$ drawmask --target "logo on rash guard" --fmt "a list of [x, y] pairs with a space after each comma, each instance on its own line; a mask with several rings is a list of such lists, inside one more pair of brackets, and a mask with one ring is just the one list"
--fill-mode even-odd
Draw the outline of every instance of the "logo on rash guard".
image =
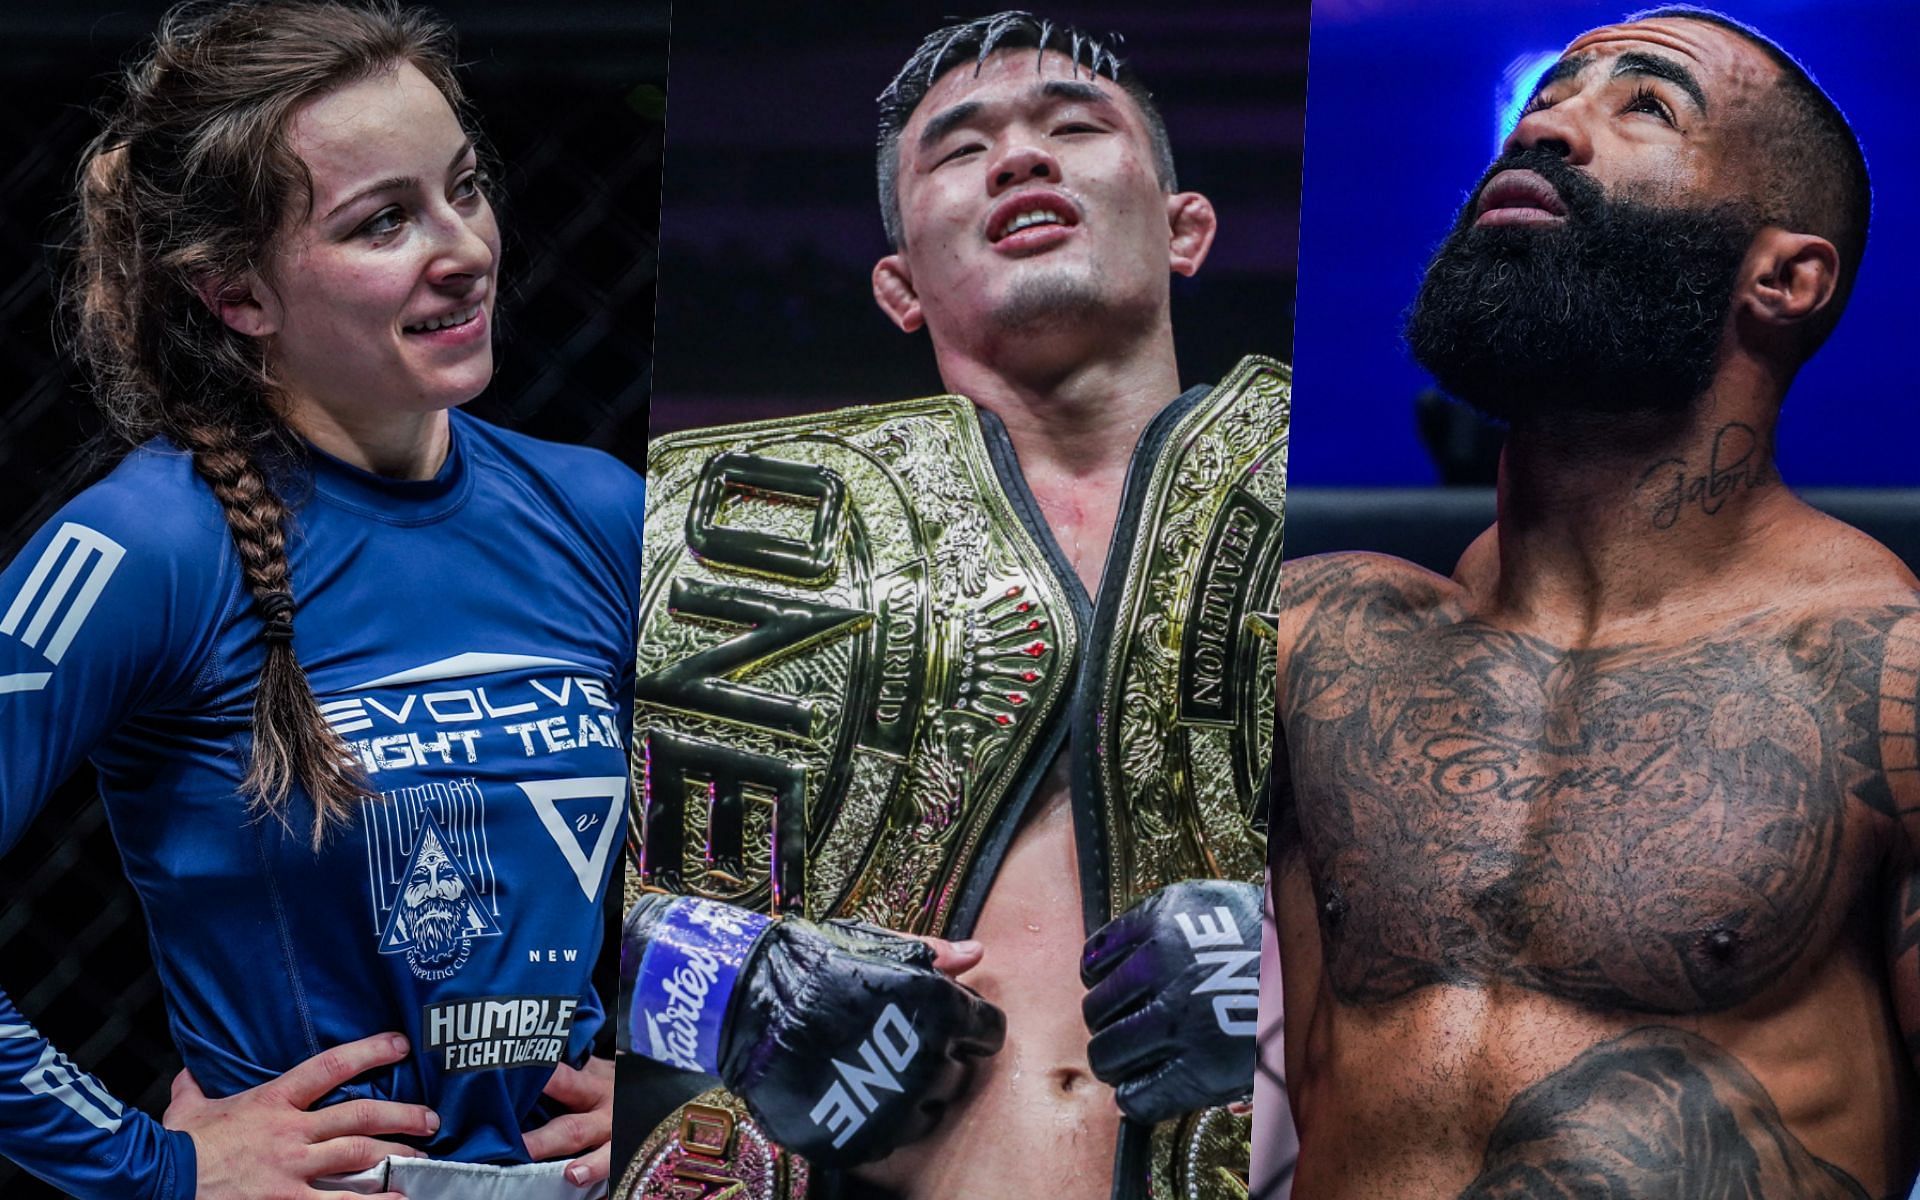
[[428, 1047], [435, 1052], [442, 1072], [456, 1073], [483, 1069], [557, 1065], [566, 1055], [578, 999], [553, 996], [492, 997], [435, 1004], [423, 1008], [423, 1023]]
[[39, 1060], [18, 1080], [29, 1093], [57, 1100], [92, 1125], [109, 1134], [117, 1133], [123, 1122], [124, 1107], [95, 1078], [81, 1071], [67, 1058], [45, 1042], [38, 1030], [26, 1024], [0, 1024], [0, 1040], [14, 1039], [42, 1044]]
[[[0, 633], [16, 637], [27, 646], [39, 651], [49, 664], [58, 664], [87, 619], [123, 557], [124, 547], [97, 531], [73, 522], [64, 522], [1, 617]], [[51, 679], [51, 671], [0, 674], [0, 694], [41, 690]]]
[[498, 936], [501, 932], [494, 913], [490, 913], [469, 873], [454, 856], [454, 842], [431, 813], [422, 813], [419, 829], [407, 860], [380, 939], [380, 954], [404, 954], [411, 970], [420, 980], [445, 980], [467, 962], [474, 938]]

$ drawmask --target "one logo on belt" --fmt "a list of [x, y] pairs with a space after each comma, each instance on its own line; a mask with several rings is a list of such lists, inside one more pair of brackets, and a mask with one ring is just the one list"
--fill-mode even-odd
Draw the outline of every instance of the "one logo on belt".
[[735, 1160], [735, 1117], [724, 1108], [695, 1102], [684, 1107], [677, 1133], [679, 1155], [672, 1159], [672, 1175], [676, 1183], [670, 1188], [669, 1196], [676, 1200], [743, 1200], [747, 1185]]
[[578, 1001], [575, 997], [541, 996], [509, 996], [439, 1003], [423, 1008], [423, 1024], [428, 1048], [436, 1055], [441, 1071], [451, 1073], [530, 1066], [551, 1066], [565, 1059]]

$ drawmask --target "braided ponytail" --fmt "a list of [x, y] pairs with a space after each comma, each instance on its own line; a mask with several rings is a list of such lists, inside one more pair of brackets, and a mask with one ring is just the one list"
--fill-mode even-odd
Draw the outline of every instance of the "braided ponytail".
[[191, 426], [180, 431], [198, 473], [208, 482], [223, 511], [236, 548], [245, 585], [264, 623], [265, 661], [255, 687], [253, 715], [253, 749], [243, 787], [258, 808], [283, 817], [295, 782], [307, 792], [315, 811], [312, 840], [317, 850], [332, 827], [344, 823], [366, 791], [362, 776], [336, 733], [325, 721], [293, 649], [293, 593], [285, 539], [286, 508], [253, 457], [235, 441], [230, 430], [212, 426]]
[[286, 550], [288, 506], [272, 485], [264, 462], [299, 453], [300, 441], [284, 421], [261, 343], [225, 327], [206, 299], [266, 260], [286, 212], [296, 210], [308, 177], [286, 134], [303, 103], [406, 62], [418, 68], [460, 113], [463, 100], [453, 75], [451, 30], [417, 10], [264, 0], [214, 5], [189, 0], [163, 17], [151, 55], [125, 72], [121, 96], [82, 159], [77, 184], [77, 221], [64, 299], [74, 346], [111, 428], [131, 445], [162, 434], [187, 451], [221, 506], [262, 630], [267, 656], [255, 688], [252, 751], [243, 787], [254, 808], [287, 824], [294, 786], [304, 789], [314, 808], [311, 842], [316, 851], [368, 794], [362, 772], [322, 714], [292, 647], [295, 592]]

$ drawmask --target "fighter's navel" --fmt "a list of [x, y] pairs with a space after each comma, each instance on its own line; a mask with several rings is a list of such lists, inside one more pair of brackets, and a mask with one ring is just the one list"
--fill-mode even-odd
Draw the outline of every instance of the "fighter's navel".
[[1093, 1081], [1089, 1073], [1071, 1066], [1055, 1067], [1049, 1074], [1053, 1089], [1060, 1095], [1073, 1095], [1081, 1091]]

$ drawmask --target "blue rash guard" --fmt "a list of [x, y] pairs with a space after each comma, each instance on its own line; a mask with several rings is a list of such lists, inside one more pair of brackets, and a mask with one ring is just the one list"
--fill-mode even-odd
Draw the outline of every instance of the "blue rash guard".
[[[309, 845], [311, 806], [299, 795], [286, 825], [251, 814], [241, 793], [265, 626], [245, 588], [221, 509], [185, 454], [160, 442], [141, 448], [44, 526], [0, 578], [0, 853], [12, 846], [56, 786], [90, 755], [126, 870], [143, 903], [174, 1040], [207, 1095], [224, 1097], [264, 1083], [326, 1048], [390, 1029], [407, 1034], [412, 1054], [325, 1098], [370, 1097], [428, 1104], [443, 1118], [439, 1135], [420, 1145], [434, 1156], [496, 1164], [528, 1161], [522, 1137], [556, 1062], [582, 1062], [604, 1015], [589, 978], [602, 938], [602, 903], [623, 835], [644, 487], [639, 477], [606, 455], [510, 434], [454, 412], [449, 458], [431, 481], [385, 480], [319, 454], [286, 493], [295, 513], [287, 538], [297, 610], [295, 650], [326, 718], [361, 762], [378, 796], [316, 854]], [[80, 1198], [191, 1198], [196, 1186], [192, 1140], [121, 1103], [52, 1047], [0, 991], [0, 1152]]]

